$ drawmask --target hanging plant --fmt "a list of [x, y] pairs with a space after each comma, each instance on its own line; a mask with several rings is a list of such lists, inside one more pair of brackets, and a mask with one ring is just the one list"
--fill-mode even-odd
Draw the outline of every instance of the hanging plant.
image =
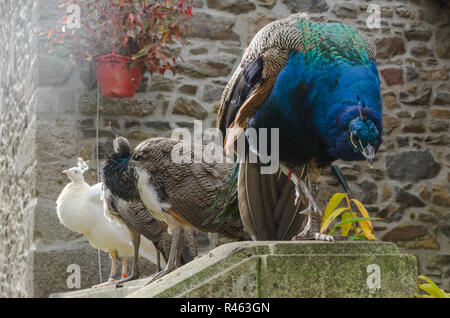
[[78, 0], [68, 0], [58, 6], [67, 10], [60, 20], [57, 27], [46, 27], [39, 35], [47, 37], [42, 47], [47, 53], [65, 57], [73, 64], [84, 62], [95, 62], [97, 80], [102, 90], [103, 95], [109, 97], [132, 97], [140, 83], [143, 72], [164, 74], [168, 70], [174, 74], [178, 56], [175, 50], [171, 49], [176, 40], [182, 38], [181, 26], [192, 14], [192, 7], [188, 0], [98, 0], [94, 1]]

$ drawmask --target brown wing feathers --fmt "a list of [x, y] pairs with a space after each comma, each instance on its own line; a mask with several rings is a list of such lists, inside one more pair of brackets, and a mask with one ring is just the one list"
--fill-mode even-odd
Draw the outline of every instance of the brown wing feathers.
[[[269, 95], [274, 85], [276, 77], [269, 77], [260, 84], [259, 83], [239, 109], [233, 121], [228, 128], [232, 129], [235, 128], [239, 128], [245, 130], [250, 116], [259, 108], [264, 101]], [[225, 152], [228, 152], [230, 148], [239, 136], [235, 134], [232, 139], [229, 137], [228, 130], [224, 140], [224, 148]]]
[[[221, 163], [189, 162], [175, 163], [172, 159], [171, 154], [173, 147], [183, 141], [164, 138], [153, 138], [147, 140], [136, 147], [130, 163], [146, 170], [150, 178], [149, 182], [156, 188], [171, 206], [169, 213], [182, 224], [188, 223], [204, 232], [216, 232], [233, 239], [241, 239], [245, 236], [241, 222], [237, 224], [232, 222], [214, 223], [215, 218], [222, 208], [224, 203], [222, 201], [213, 212], [209, 210], [216, 200], [217, 186], [232, 170], [232, 164]], [[194, 147], [201, 147], [201, 145], [191, 145], [191, 159], [194, 159]]]
[[[108, 213], [111, 213], [116, 220], [124, 223], [129, 230], [145, 237], [150, 240], [163, 255], [164, 259], [167, 261], [169, 256], [172, 238], [170, 234], [167, 231], [167, 225], [153, 217], [142, 202], [127, 202], [114, 196], [109, 191], [105, 191], [105, 198], [108, 209]], [[189, 230], [184, 233], [183, 249], [181, 261], [184, 264], [190, 261], [197, 256], [197, 250], [196, 237], [192, 230]]]

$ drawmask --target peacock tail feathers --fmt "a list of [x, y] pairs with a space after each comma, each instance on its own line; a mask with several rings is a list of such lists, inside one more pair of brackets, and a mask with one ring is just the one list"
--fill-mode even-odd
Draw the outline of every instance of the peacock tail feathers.
[[[217, 184], [216, 189], [217, 192], [216, 199], [213, 203], [208, 210], [209, 217], [205, 219], [204, 224], [211, 222], [214, 224], [220, 224], [226, 220], [230, 220], [234, 222], [240, 219], [239, 211], [237, 201], [237, 186], [239, 170], [239, 163], [240, 162], [236, 161], [233, 166], [229, 175], [227, 176]], [[218, 207], [222, 207], [218, 214], [214, 218], [215, 212]]]

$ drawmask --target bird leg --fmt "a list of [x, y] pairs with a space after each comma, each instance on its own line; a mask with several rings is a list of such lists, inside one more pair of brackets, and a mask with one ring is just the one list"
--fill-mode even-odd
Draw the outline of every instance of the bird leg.
[[[123, 277], [120, 281], [117, 282], [116, 286], [117, 288], [122, 287], [122, 284], [128, 281], [130, 281], [134, 280], [138, 278], [140, 274], [139, 271], [139, 267], [138, 263], [140, 240], [140, 234], [135, 233], [134, 231], [130, 231], [130, 234], [132, 242], [134, 248], [133, 265], [133, 270], [130, 276], [127, 277]], [[124, 262], [125, 261], [122, 262], [124, 263], [126, 268], [126, 261]], [[126, 270], [122, 272], [126, 274]]]
[[319, 225], [322, 212], [319, 207], [314, 198], [306, 182], [300, 178], [296, 171], [283, 165], [280, 165], [282, 172], [294, 183], [296, 196], [295, 201], [295, 205], [300, 204], [301, 198], [301, 194], [303, 194], [308, 202], [308, 207], [300, 212], [298, 213], [307, 215], [307, 222], [302, 232], [292, 238], [292, 240], [319, 240], [332, 241], [334, 240], [332, 236], [320, 233]]
[[111, 272], [110, 277], [107, 282], [106, 282], [92, 286], [92, 288], [96, 288], [103, 287], [111, 285], [116, 284], [117, 281], [116, 276], [117, 256], [117, 251], [111, 251], [113, 252], [109, 252], [109, 254], [112, 260], [111, 261]]
[[330, 241], [334, 241], [334, 237], [326, 234], [321, 234], [319, 225], [320, 221], [318, 214], [312, 213], [312, 211], [308, 206], [308, 208], [300, 212], [300, 214], [307, 214], [307, 222], [303, 230], [298, 234], [293, 237], [292, 240], [311, 240]]
[[126, 278], [127, 276], [127, 261], [128, 261], [127, 257], [123, 257], [122, 260], [122, 278]]
[[157, 270], [158, 272], [161, 271], [161, 253], [158, 249], [157, 251]]
[[179, 264], [179, 260], [181, 253], [182, 245], [184, 234], [184, 230], [181, 226], [177, 226], [179, 227], [175, 228], [172, 234], [172, 239], [171, 248], [169, 256], [165, 269], [153, 275], [151, 279], [145, 285], [145, 286], [164, 276], [172, 271], [177, 268], [177, 264]]

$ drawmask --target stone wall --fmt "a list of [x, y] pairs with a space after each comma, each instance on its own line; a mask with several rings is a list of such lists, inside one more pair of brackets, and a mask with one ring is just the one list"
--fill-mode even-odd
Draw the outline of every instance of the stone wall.
[[[421, 271], [450, 290], [450, 234], [449, 161], [450, 88], [447, 76], [450, 70], [449, 5], [441, 6], [441, 1], [427, 0], [369, 1], [320, 0], [316, 1], [270, 0], [195, 0], [194, 18], [188, 22], [187, 40], [180, 49], [183, 60], [179, 65], [177, 75], [146, 75], [135, 97], [123, 100], [100, 98], [99, 143], [99, 159], [112, 150], [112, 134], [106, 129], [108, 120], [135, 145], [146, 138], [154, 136], [169, 136], [175, 127], [193, 128], [194, 119], [202, 120], [203, 129], [214, 126], [222, 91], [253, 35], [265, 24], [298, 11], [307, 11], [312, 20], [323, 22], [339, 21], [356, 27], [376, 41], [378, 53], [377, 61], [382, 81], [382, 92], [385, 104], [383, 145], [372, 170], [364, 163], [336, 162], [343, 170], [354, 196], [368, 206], [373, 216], [383, 217], [384, 221], [375, 222], [377, 238], [395, 242], [403, 250], [418, 256]], [[67, 181], [61, 170], [75, 165], [78, 155], [90, 161], [87, 179], [90, 184], [97, 182], [95, 137], [97, 98], [95, 75], [88, 66], [67, 68], [63, 61], [40, 53], [36, 63], [37, 91], [28, 93], [27, 103], [19, 103], [25, 94], [12, 83], [23, 84], [27, 93], [33, 87], [16, 78], [12, 80], [2, 79], [2, 155], [0, 163], [0, 173], [7, 176], [0, 194], [1, 221], [0, 279], [5, 277], [10, 287], [0, 291], [0, 296], [47, 296], [50, 292], [65, 291], [66, 266], [74, 262], [81, 265], [84, 288], [98, 282], [96, 253], [83, 238], [60, 225], [55, 212], [55, 200]], [[56, 0], [47, 0], [35, 5], [37, 25], [54, 25], [58, 12]], [[28, 82], [33, 68], [26, 61], [32, 52], [20, 44], [21, 51], [0, 66], [5, 75], [15, 62], [28, 72], [21, 73]], [[323, 207], [333, 192], [343, 191], [329, 168], [318, 181]], [[366, 24], [368, 4], [381, 6], [381, 29], [369, 29]], [[26, 161], [14, 157], [14, 143], [33, 139], [35, 143], [26, 144]], [[26, 116], [26, 112], [12, 110], [20, 105], [32, 105], [36, 104], [35, 116]], [[25, 267], [25, 251], [33, 242], [33, 266]], [[3, 6], [19, 15], [32, 9], [19, 9], [19, 5], [6, 2]], [[32, 216], [24, 216], [23, 200], [30, 206], [35, 205], [34, 222]], [[31, 285], [26, 287], [19, 277], [29, 271]], [[26, 134], [23, 122], [33, 123], [35, 133]], [[105, 279], [109, 268], [107, 256], [102, 254]], [[10, 25], [0, 27], [4, 29], [16, 27], [16, 21], [9, 18]], [[8, 86], [22, 94], [5, 93]], [[16, 241], [24, 241], [23, 250], [17, 249]], [[3, 145], [7, 145], [9, 156], [3, 157]], [[19, 262], [13, 273], [10, 269], [11, 262]], [[14, 120], [4, 120], [8, 110]], [[10, 194], [13, 188], [18, 188], [16, 194]], [[11, 97], [17, 102], [4, 102]], [[21, 168], [15, 167], [14, 162], [19, 162]], [[18, 200], [10, 200], [15, 195]]]
[[0, 297], [12, 296], [17, 297], [24, 297], [32, 295], [32, 237], [31, 227], [33, 222], [33, 213], [36, 204], [35, 193], [35, 149], [34, 145], [36, 124], [35, 109], [36, 102], [35, 65], [37, 54], [34, 28], [36, 21], [36, 8], [33, 1], [20, 0], [22, 1], [1, 1], [0, 6], [0, 40], [2, 44], [0, 51], [0, 111], [0, 285]]

